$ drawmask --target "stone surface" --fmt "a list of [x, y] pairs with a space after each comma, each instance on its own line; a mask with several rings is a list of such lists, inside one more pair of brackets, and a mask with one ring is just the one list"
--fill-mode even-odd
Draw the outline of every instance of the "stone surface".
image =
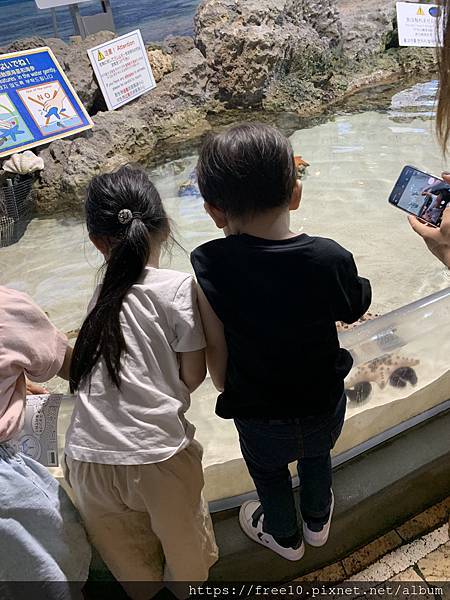
[[339, 562], [334, 564], [315, 571], [299, 578], [294, 581], [299, 582], [328, 582], [333, 583], [342, 582], [346, 577], [346, 573], [343, 566], [341, 562]]
[[0, 52], [13, 52], [46, 46], [50, 47], [88, 111], [92, 109], [97, 98], [100, 93], [87, 53], [88, 49], [114, 38], [114, 34], [110, 32], [100, 32], [94, 35], [88, 36], [84, 41], [80, 38], [74, 39], [72, 43], [67, 44], [61, 40], [53, 38], [47, 39], [36, 37], [26, 38], [19, 40], [0, 50]]
[[380, 562], [388, 566], [395, 573], [401, 572], [409, 568], [441, 545], [448, 541], [448, 527], [445, 525], [440, 528], [430, 533], [415, 541], [405, 545], [382, 557]]
[[423, 578], [419, 576], [417, 572], [412, 567], [392, 577], [389, 581], [396, 582], [424, 582]]
[[448, 542], [443, 545], [423, 558], [418, 563], [418, 567], [427, 582], [450, 582], [450, 542]]
[[365, 582], [382, 582], [386, 581], [395, 575], [394, 571], [387, 565], [379, 561], [366, 568], [361, 571], [357, 572], [346, 581]]
[[[433, 50], [398, 48], [393, 0], [203, 0], [199, 6], [195, 21], [195, 45], [192, 37], [168, 36], [161, 46], [149, 46], [149, 54], [158, 84], [156, 89], [114, 112], [107, 112], [87, 55], [87, 49], [113, 38], [112, 32], [102, 32], [83, 40], [75, 38], [68, 44], [56, 39], [31, 38], [17, 41], [0, 51], [16, 51], [47, 45], [51, 47], [94, 120], [95, 128], [75, 138], [54, 142], [40, 151], [47, 167], [37, 185], [37, 208], [41, 213], [79, 207], [86, 184], [92, 175], [131, 160], [144, 162], [155, 159], [156, 148], [162, 148], [161, 141], [174, 143], [197, 136], [209, 128], [208, 114], [224, 113], [225, 108], [243, 106], [273, 112], [291, 112], [306, 116], [319, 113], [327, 106], [364, 87], [396, 79], [410, 74], [431, 73], [435, 67]], [[225, 121], [231, 118], [224, 114]]]
[[73, 140], [57, 140], [40, 152], [46, 166], [37, 187], [37, 209], [43, 213], [79, 208], [83, 201], [87, 183], [93, 175], [116, 168], [120, 165], [130, 161], [145, 162], [149, 160], [158, 141], [177, 136], [181, 138], [199, 134], [209, 127], [205, 120], [208, 100], [207, 84], [208, 70], [205, 59], [196, 48], [186, 53], [174, 56], [174, 70], [163, 78], [156, 89], [116, 111], [100, 112], [93, 117], [94, 128]]
[[147, 52], [150, 64], [152, 68], [153, 74], [156, 82], [160, 82], [164, 75], [168, 74], [174, 70], [174, 65], [173, 58], [167, 53], [160, 49], [148, 49]]
[[192, 50], [195, 46], [193, 37], [189, 36], [167, 36], [163, 42], [163, 48], [168, 52], [175, 54], [183, 54]]
[[[401, 545], [402, 541], [400, 537], [395, 531], [391, 531], [378, 539], [353, 553], [342, 561], [344, 567], [346, 572], [347, 576], [352, 576], [372, 564], [388, 552]], [[389, 576], [393, 575], [394, 571], [389, 575]]]
[[305, 77], [321, 70], [331, 61], [333, 50], [339, 46], [341, 39], [340, 23], [334, 0], [229, 0], [204, 0], [199, 6], [195, 20], [196, 44], [204, 55], [212, 71], [212, 82], [220, 99], [233, 106], [257, 106], [261, 104], [267, 92], [270, 83], [281, 75], [295, 71]]
[[396, 529], [397, 533], [401, 536], [403, 540], [408, 541], [412, 540], [418, 536], [434, 528], [448, 520], [450, 511], [450, 496], [447, 499], [417, 515]]

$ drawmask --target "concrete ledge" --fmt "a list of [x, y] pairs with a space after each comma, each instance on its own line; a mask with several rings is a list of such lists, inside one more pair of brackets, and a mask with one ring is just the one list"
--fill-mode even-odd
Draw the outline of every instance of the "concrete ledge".
[[334, 490], [336, 498], [336, 510], [330, 540], [322, 550], [308, 547], [304, 558], [296, 564], [286, 561], [248, 539], [240, 529], [237, 518], [238, 510], [234, 509], [214, 514], [214, 524], [221, 555], [219, 563], [212, 568], [210, 576], [210, 581], [288, 581], [335, 562], [394, 528], [408, 519], [448, 496], [450, 491], [450, 410], [431, 419], [357, 458], [337, 468], [334, 474]]

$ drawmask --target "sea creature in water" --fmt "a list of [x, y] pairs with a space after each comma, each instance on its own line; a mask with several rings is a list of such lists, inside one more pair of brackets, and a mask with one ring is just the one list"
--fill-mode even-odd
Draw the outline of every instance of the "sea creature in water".
[[297, 170], [300, 177], [305, 173], [307, 168], [311, 165], [300, 156], [294, 156], [294, 159]]
[[348, 331], [368, 321], [378, 318], [380, 315], [376, 313], [367, 312], [366, 314], [362, 316], [359, 320], [354, 323], [350, 324], [345, 323], [342, 321], [337, 322], [337, 331], [339, 332]]
[[43, 159], [37, 156], [31, 151], [28, 150], [22, 153], [16, 153], [3, 163], [3, 170], [11, 173], [25, 175], [38, 171], [44, 170], [44, 163]]
[[[346, 389], [346, 395], [350, 402], [357, 404], [362, 404], [368, 400], [373, 390], [373, 384], [376, 383], [380, 389], [384, 389], [388, 384], [396, 388], [403, 388], [410, 384], [414, 387], [418, 381], [417, 373], [414, 368], [421, 362], [417, 359], [396, 354], [385, 353], [381, 356], [376, 358], [361, 365], [352, 370], [345, 383]], [[355, 323], [350, 325], [340, 322], [336, 323], [338, 332], [348, 331], [368, 321], [375, 319], [381, 315], [368, 312]]]
[[409, 383], [413, 386], [417, 385], [418, 379], [417, 374], [414, 368], [421, 362], [417, 359], [397, 354], [386, 354], [361, 365], [353, 370], [346, 382], [346, 393], [349, 400], [357, 404], [365, 402], [369, 397], [372, 391], [372, 384], [376, 383], [380, 389], [384, 389], [388, 384], [396, 388], [405, 388]]
[[180, 185], [178, 192], [178, 197], [197, 197], [195, 198], [202, 197], [198, 186], [198, 179], [196, 170], [194, 169], [189, 175], [188, 179]]

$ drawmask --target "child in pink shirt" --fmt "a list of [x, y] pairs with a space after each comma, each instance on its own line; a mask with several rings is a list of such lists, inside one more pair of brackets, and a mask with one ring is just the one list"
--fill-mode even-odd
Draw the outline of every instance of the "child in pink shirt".
[[[71, 351], [68, 346], [66, 337], [54, 328], [46, 316], [25, 294], [0, 286], [0, 539], [7, 552], [2, 552], [0, 563], [0, 581], [7, 582], [30, 581], [39, 582], [45, 591], [45, 598], [73, 598], [73, 590], [69, 590], [68, 581], [86, 582], [91, 554], [85, 534], [73, 506], [64, 491], [44, 467], [29, 457], [17, 452], [10, 440], [21, 431], [26, 393], [26, 377], [38, 382], [43, 382], [58, 374], [67, 378]], [[54, 581], [64, 582], [56, 587]]]

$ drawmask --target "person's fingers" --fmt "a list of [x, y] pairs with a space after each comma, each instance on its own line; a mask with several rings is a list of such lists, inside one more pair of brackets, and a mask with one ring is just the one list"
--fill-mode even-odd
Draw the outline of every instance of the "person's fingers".
[[450, 184], [450, 172], [443, 172], [442, 175], [442, 177], [445, 182]]
[[444, 211], [441, 223], [440, 229], [441, 233], [450, 238], [450, 205], [448, 205]]
[[425, 239], [430, 239], [434, 238], [439, 231], [437, 228], [431, 227], [423, 223], [416, 217], [411, 215], [407, 217], [413, 230]]

